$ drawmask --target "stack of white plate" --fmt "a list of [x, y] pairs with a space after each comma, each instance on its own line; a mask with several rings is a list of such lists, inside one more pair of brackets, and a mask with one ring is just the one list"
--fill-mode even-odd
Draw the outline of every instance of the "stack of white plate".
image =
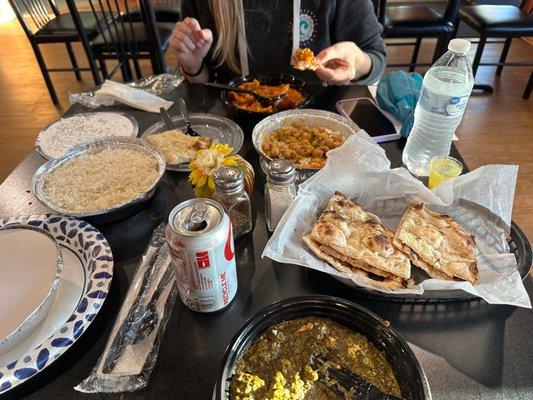
[[98, 230], [83, 220], [65, 216], [47, 214], [24, 217], [17, 217], [0, 220], [0, 311], [0, 396], [41, 372], [54, 362], [81, 337], [95, 318], [107, 296], [113, 275], [113, 257], [108, 242]]
[[0, 261], [0, 322], [0, 356], [13, 348], [30, 335], [48, 314], [55, 298], [59, 284], [62, 270], [62, 259], [58, 244], [53, 237], [47, 232], [38, 228], [18, 224], [9, 225], [0, 231], [0, 253], [2, 257]]

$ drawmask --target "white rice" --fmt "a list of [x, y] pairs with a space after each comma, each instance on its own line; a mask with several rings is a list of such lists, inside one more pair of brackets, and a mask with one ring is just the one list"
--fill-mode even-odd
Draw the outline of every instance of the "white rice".
[[154, 183], [158, 177], [159, 167], [157, 160], [152, 156], [144, 151], [129, 149], [110, 149], [106, 148], [91, 154], [87, 154], [70, 160], [56, 169], [47, 176], [43, 183], [43, 193], [50, 202], [60, 208], [73, 212], [92, 212], [117, 206], [128, 202], [149, 189]]

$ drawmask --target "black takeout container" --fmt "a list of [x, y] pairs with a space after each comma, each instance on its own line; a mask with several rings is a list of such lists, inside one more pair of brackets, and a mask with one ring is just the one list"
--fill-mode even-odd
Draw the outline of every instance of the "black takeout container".
[[229, 398], [226, 391], [236, 363], [245, 350], [270, 326], [283, 321], [310, 316], [325, 318], [336, 322], [364, 335], [380, 350], [384, 352], [390, 365], [398, 380], [403, 398], [411, 400], [431, 400], [431, 395], [426, 376], [414, 354], [407, 343], [396, 330], [390, 327], [388, 323], [370, 311], [354, 303], [332, 296], [316, 295], [291, 298], [275, 303], [263, 309], [246, 321], [243, 326], [234, 336], [226, 351], [221, 364], [213, 398], [217, 400], [225, 400]]
[[[228, 85], [236, 87], [245, 82], [253, 81], [254, 79], [258, 80], [261, 84], [274, 86], [287, 83], [293, 88], [301, 92], [304, 97], [304, 102], [295, 108], [303, 108], [308, 105], [311, 100], [311, 92], [305, 81], [288, 74], [249, 74], [251, 75], [242, 76], [235, 78], [228, 82]], [[251, 128], [258, 122], [264, 118], [277, 112], [266, 112], [248, 111], [235, 106], [232, 102], [228, 90], [223, 90], [221, 93], [221, 98], [223, 103], [232, 110], [235, 116], [236, 120], [245, 126]]]

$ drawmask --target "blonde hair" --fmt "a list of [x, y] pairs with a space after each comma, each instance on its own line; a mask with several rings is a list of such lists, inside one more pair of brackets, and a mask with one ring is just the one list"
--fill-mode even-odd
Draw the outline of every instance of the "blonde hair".
[[245, 30], [244, 14], [242, 0], [210, 0], [209, 3], [215, 23], [217, 34], [217, 40], [215, 44], [213, 55], [218, 62], [217, 67], [227, 64], [232, 71], [237, 73], [241, 73], [241, 65], [237, 54], [239, 35], [243, 35], [245, 39]]
[[[209, 4], [215, 23], [217, 34], [217, 40], [214, 47], [213, 55], [217, 63], [216, 68], [226, 64], [234, 72], [240, 74], [242, 66], [240, 60], [243, 60], [243, 55], [238, 53], [239, 45], [239, 36], [245, 45], [245, 51], [249, 53], [248, 45], [246, 41], [245, 24], [243, 5], [243, 0], [209, 0]], [[315, 7], [318, 8], [322, 0], [315, 0]]]

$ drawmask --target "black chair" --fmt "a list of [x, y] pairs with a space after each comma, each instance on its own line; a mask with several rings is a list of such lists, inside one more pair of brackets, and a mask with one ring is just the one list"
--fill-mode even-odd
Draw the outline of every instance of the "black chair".
[[[154, 75], [166, 71], [164, 56], [174, 25], [173, 23], [156, 23], [154, 10], [150, 0], [138, 0], [137, 6], [140, 11], [142, 21], [136, 22], [130, 18], [131, 6], [131, 0], [116, 0], [112, 2], [108, 0], [87, 0], [88, 6], [95, 17], [101, 32], [91, 41], [86, 34], [86, 29], [81, 18], [76, 17], [82, 13], [77, 8], [74, 0], [67, 0], [67, 4], [76, 24], [84, 45], [88, 47], [88, 53], [98, 60], [104, 79], [111, 78], [120, 68], [124, 82], [142, 78], [142, 72], [140, 67], [139, 60], [144, 59], [150, 59]], [[116, 60], [117, 64], [112, 70], [108, 71], [106, 60]], [[116, 18], [109, 17], [116, 13]]]
[[[50, 72], [58, 72], [73, 71], [77, 80], [81, 80], [80, 71], [91, 70], [95, 84], [100, 83], [98, 70], [93, 61], [89, 58], [89, 68], [80, 68], [75, 57], [72, 47], [72, 42], [79, 42], [80, 38], [72, 17], [69, 13], [61, 14], [54, 0], [20, 0], [17, 4], [16, 0], [8, 0], [29, 40], [40, 68], [51, 98], [55, 105], [60, 104], [50, 76]], [[45, 62], [39, 44], [64, 43], [73, 68], [48, 68]], [[79, 18], [85, 23], [87, 37], [93, 39], [100, 33], [93, 13], [89, 12], [79, 13]]]
[[[513, 38], [522, 37], [533, 37], [533, 15], [528, 14], [522, 10], [523, 2], [521, 7], [506, 5], [473, 5], [460, 7], [459, 15], [460, 21], [462, 21], [478, 32], [480, 37], [473, 63], [473, 72], [475, 77], [477, 70], [480, 65], [489, 66], [497, 66], [496, 75], [500, 76], [504, 66], [532, 66], [533, 62], [506, 62], [507, 55]], [[488, 38], [494, 37], [499, 38], [503, 37], [506, 38], [500, 58], [498, 63], [481, 63], [482, 54]], [[533, 72], [532, 71], [522, 97], [525, 99], [529, 98], [533, 87]], [[473, 88], [491, 93], [493, 90], [492, 86], [477, 84]]]
[[[432, 63], [436, 61], [446, 50], [448, 42], [452, 37], [454, 33], [454, 27], [457, 17], [458, 10], [460, 5], [460, 0], [447, 0], [444, 14], [442, 15], [430, 7], [425, 5], [409, 5], [387, 6], [387, 0], [378, 0], [378, 10], [377, 15], [384, 28], [383, 34], [386, 39], [391, 38], [415, 38], [414, 46], [414, 50], [409, 64], [391, 64], [388, 66], [399, 67], [409, 66], [409, 72], [414, 71], [416, 66], [429, 66], [432, 64], [427, 64], [417, 63], [418, 56], [421, 44], [423, 38], [438, 38], [434, 54]], [[388, 43], [388, 45], [411, 45], [414, 43]]]
[[[155, 16], [157, 22], [170, 23], [176, 23], [180, 20], [181, 0], [159, 0], [155, 3], [153, 5]], [[130, 18], [135, 22], [142, 22], [142, 16], [141, 12], [139, 8], [135, 7], [134, 9], [130, 11]]]

